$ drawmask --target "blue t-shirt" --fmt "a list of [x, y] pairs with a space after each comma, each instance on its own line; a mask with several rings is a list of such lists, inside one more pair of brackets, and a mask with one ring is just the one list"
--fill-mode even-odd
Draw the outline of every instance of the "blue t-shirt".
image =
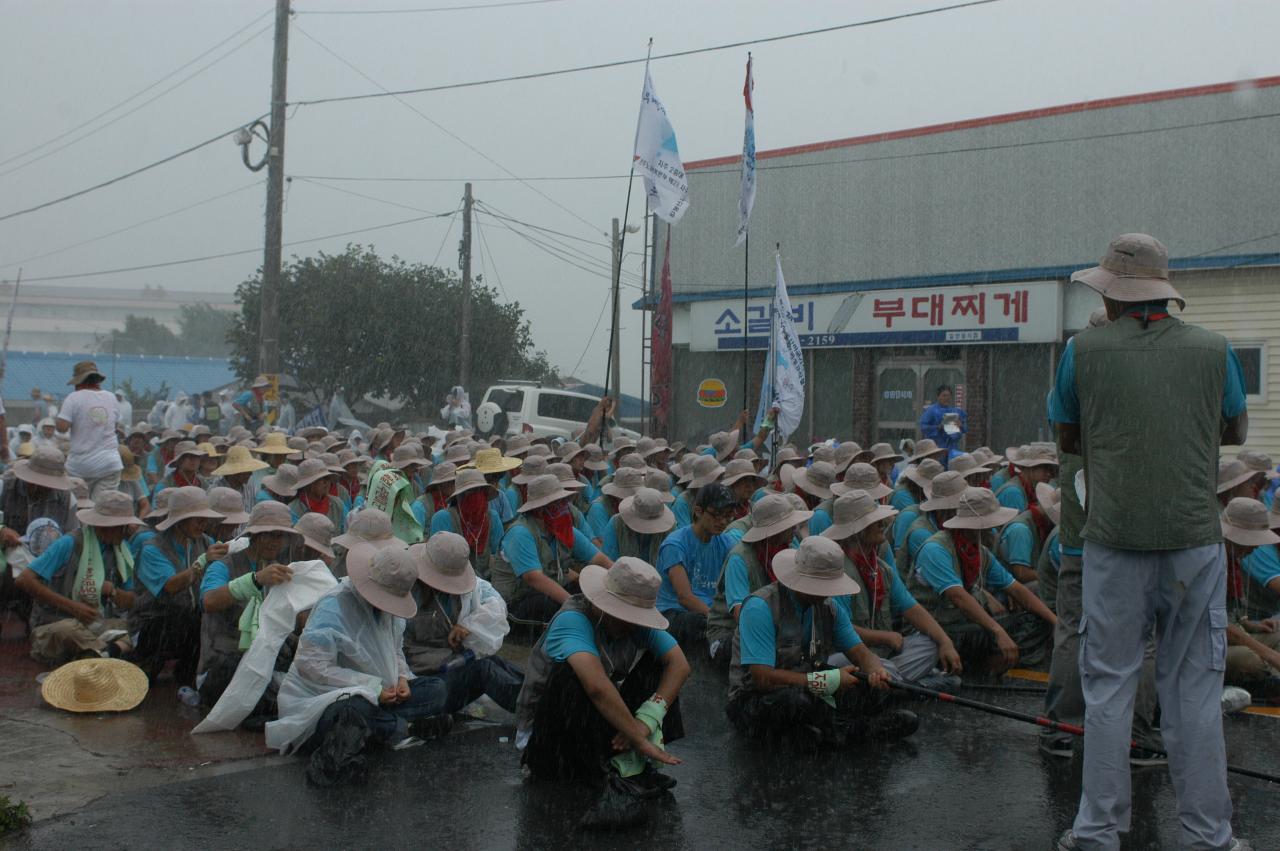
[[190, 563], [204, 552], [205, 542], [189, 543], [185, 552], [172, 540], [174, 550], [182, 557], [189, 559], [187, 564], [175, 565], [155, 546], [144, 547], [135, 565], [137, 580], [157, 598], [163, 597], [164, 584], [178, 572], [187, 569]]
[[671, 532], [662, 543], [659, 550], [657, 569], [662, 577], [662, 584], [659, 590], [657, 605], [659, 611], [684, 610], [677, 597], [669, 577], [669, 571], [676, 565], [682, 565], [694, 594], [709, 607], [713, 603], [720, 574], [728, 551], [733, 546], [733, 539], [727, 534], [716, 535], [705, 543], [700, 540], [691, 527], [683, 527]]
[[[750, 588], [749, 573], [745, 560], [739, 555], [734, 554], [727, 557], [724, 568], [725, 592], [727, 607], [731, 612], [735, 607], [742, 605], [748, 596], [759, 588]], [[791, 548], [796, 548], [799, 544], [798, 540], [792, 539]]]
[[[29, 564], [28, 569], [43, 579], [46, 584], [50, 583], [74, 552], [74, 534], [64, 534], [56, 540], [38, 557]], [[133, 580], [131, 576], [127, 581], [120, 583], [119, 587], [125, 590], [131, 590], [133, 586]], [[79, 569], [79, 564], [74, 562], [66, 565], [67, 569], [74, 571]], [[99, 542], [100, 549], [105, 552], [107, 547]]]
[[1002, 507], [1014, 509], [1020, 513], [1028, 509], [1026, 494], [1019, 479], [1012, 479], [1002, 486], [996, 494], [997, 500]]
[[813, 510], [813, 513], [808, 523], [809, 536], [814, 536], [819, 535], [828, 528], [833, 525], [833, 521], [831, 517], [825, 509], [818, 508]]
[[[1080, 405], [1076, 390], [1074, 337], [1067, 342], [1060, 359], [1052, 391], [1049, 397], [1049, 419], [1055, 423], [1078, 424], [1080, 417]], [[1226, 354], [1226, 373], [1221, 410], [1222, 418], [1230, 420], [1240, 415], [1246, 409], [1246, 399], [1243, 369], [1234, 350], [1228, 344]]]
[[[521, 576], [529, 571], [545, 569], [538, 558], [538, 548], [533, 536], [525, 526], [516, 524], [512, 526], [501, 538], [501, 549], [516, 576]], [[579, 530], [575, 528], [573, 546], [571, 552], [573, 558], [584, 563], [590, 562], [599, 552], [589, 539]], [[547, 537], [547, 541], [553, 555], [559, 553], [559, 543], [552, 537]]]
[[896, 551], [901, 547], [906, 538], [907, 532], [914, 521], [920, 516], [919, 504], [913, 504], [904, 509], [894, 518], [891, 531], [892, 535], [892, 549]]
[[692, 501], [687, 501], [679, 496], [677, 497], [670, 507], [676, 519], [676, 529], [687, 527], [692, 524]]
[[592, 501], [587, 514], [587, 521], [595, 536], [603, 539], [606, 529], [610, 524], [611, 516], [606, 501], [607, 497], [601, 496]]
[[[920, 549], [930, 537], [937, 532], [936, 523], [932, 523], [933, 528], [925, 529], [918, 528], [914, 531], [907, 534], [904, 542], [907, 547], [907, 551], [910, 556], [910, 564], [914, 567]], [[930, 517], [933, 515], [927, 514], [925, 515]]]
[[[228, 564], [222, 560], [218, 560], [209, 565], [206, 569], [199, 588], [200, 605], [203, 611], [203, 599], [206, 594], [229, 583], [230, 579], [230, 569]], [[256, 561], [250, 560], [250, 571], [257, 571]]]
[[518, 490], [514, 484], [503, 489], [503, 493], [512, 514], [516, 515], [520, 506], [520, 498]]
[[[917, 573], [941, 596], [948, 588], [964, 585], [950, 555], [942, 545], [934, 542], [924, 544], [917, 558]], [[1012, 585], [1015, 579], [994, 555], [990, 555], [990, 564], [986, 579], [987, 590], [1002, 591]]]
[[891, 495], [889, 503], [891, 507], [895, 508], [901, 511], [911, 506], [916, 504], [916, 500], [912, 493], [905, 488], [895, 489]]
[[[488, 539], [488, 552], [495, 554], [499, 553], [503, 534], [502, 522], [495, 508], [494, 502], [490, 502], [488, 511], [490, 528]], [[433, 535], [440, 531], [452, 532], [461, 534], [460, 530], [455, 529], [451, 513], [447, 510], [441, 510], [435, 512], [431, 520], [430, 534]], [[422, 505], [416, 501], [410, 508]], [[425, 506], [422, 511], [425, 517]]]
[[[595, 639], [594, 631], [588, 618], [582, 612], [567, 610], [557, 613], [549, 624], [542, 647], [551, 659], [558, 662], [564, 661], [575, 653], [584, 652], [599, 657], [599, 651]], [[658, 658], [665, 656], [678, 643], [666, 631], [643, 627], [633, 627], [639, 631], [639, 643], [644, 646]]]
[[1021, 565], [1034, 568], [1032, 561], [1034, 541], [1031, 530], [1026, 523], [1011, 523], [1003, 528], [999, 541], [999, 550], [1005, 562], [1015, 565]]
[[128, 541], [128, 546], [136, 564], [139, 558], [142, 548], [146, 543], [155, 537], [157, 533], [154, 529], [148, 528], [142, 528], [131, 537]]
[[[768, 604], [759, 597], [751, 595], [742, 606], [739, 617], [738, 630], [740, 646], [740, 664], [745, 665], [762, 665], [776, 668], [776, 629]], [[863, 643], [851, 624], [848, 610], [837, 603], [832, 609], [833, 617], [833, 638], [836, 650], [847, 651]], [[784, 588], [780, 588], [780, 606], [790, 605], [801, 618], [802, 627], [806, 635], [812, 627], [812, 607], [802, 608], [794, 596]]]
[[1264, 545], [1256, 548], [1251, 554], [1242, 560], [1241, 565], [1245, 572], [1258, 583], [1265, 586], [1280, 576], [1280, 557], [1277, 553], [1276, 547]]
[[[953, 449], [960, 445], [963, 433], [967, 430], [967, 416], [963, 409], [952, 406], [944, 406], [936, 402], [927, 407], [923, 412], [919, 424], [923, 438], [933, 439], [938, 446]], [[946, 414], [958, 414], [960, 432], [954, 435], [947, 434], [942, 427], [943, 419]]]
[[[892, 616], [896, 618], [900, 616], [918, 603], [899, 576], [895, 568], [889, 567], [889, 585], [887, 598]], [[844, 609], [850, 618], [852, 617], [852, 599], [848, 594], [835, 598], [836, 604]], [[867, 594], [871, 593], [859, 578], [859, 585], [863, 587], [862, 593]]]

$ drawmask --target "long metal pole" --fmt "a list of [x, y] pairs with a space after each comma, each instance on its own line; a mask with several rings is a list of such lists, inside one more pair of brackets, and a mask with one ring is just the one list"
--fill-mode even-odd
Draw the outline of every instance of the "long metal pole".
[[612, 314], [610, 344], [610, 371], [609, 386], [614, 390], [617, 414], [620, 419], [621, 406], [620, 395], [620, 335], [619, 331], [620, 317], [620, 281], [622, 246], [619, 219], [613, 218], [612, 224], [613, 265], [612, 288]]
[[260, 313], [260, 337], [259, 372], [272, 376], [279, 372], [279, 329], [278, 306], [281, 274], [285, 133], [287, 93], [287, 64], [290, 0], [276, 0], [268, 167], [266, 223]]
[[[641, 285], [642, 289], [641, 304], [646, 306], [641, 310], [640, 322], [641, 370], [640, 394], [640, 430], [642, 434], [649, 435], [646, 387], [647, 372], [652, 362], [652, 348], [648, 341], [648, 316], [647, 301], [650, 291], [648, 278], [649, 264], [649, 233], [650, 217], [646, 214], [644, 218], [644, 238], [642, 258]], [[647, 345], [649, 348], [650, 364], [646, 364], [643, 355]]]
[[462, 284], [461, 326], [459, 342], [459, 385], [468, 393], [471, 359], [470, 345], [471, 329], [471, 229], [473, 200], [472, 191], [472, 183], [465, 183], [463, 214], [463, 223], [461, 259]]
[[749, 378], [748, 325], [749, 297], [748, 285], [749, 277], [749, 231], [744, 237], [744, 267], [743, 290], [743, 308], [742, 323], [743, 333], [742, 344], [743, 396], [742, 409], [749, 409]]

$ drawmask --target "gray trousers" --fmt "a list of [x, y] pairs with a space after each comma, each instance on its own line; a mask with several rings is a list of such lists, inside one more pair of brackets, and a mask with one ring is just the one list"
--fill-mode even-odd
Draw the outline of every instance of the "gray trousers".
[[[891, 679], [911, 683], [930, 673], [936, 665], [938, 658], [938, 647], [931, 637], [922, 633], [913, 633], [904, 636], [902, 649], [896, 654], [887, 658], [881, 658], [882, 666]], [[842, 652], [831, 656], [828, 663], [837, 666], [844, 666], [853, 663]]]
[[1119, 833], [1129, 829], [1131, 810], [1129, 751], [1135, 698], [1151, 627], [1157, 632], [1156, 683], [1162, 709], [1162, 731], [1177, 801], [1183, 848], [1224, 849], [1230, 844], [1232, 806], [1227, 786], [1221, 706], [1226, 647], [1225, 550], [1221, 544], [1170, 551], [1125, 551], [1086, 541], [1084, 557], [1080, 665], [1086, 710], [1082, 795], [1072, 832], [1082, 848], [1119, 849]]
[[[1081, 682], [1079, 662], [1082, 609], [1082, 561], [1080, 557], [1062, 553], [1060, 570], [1055, 578], [1056, 612], [1058, 619], [1055, 629], [1049, 681], [1045, 699], [1045, 714], [1049, 719], [1082, 727], [1085, 720], [1085, 703]], [[1133, 721], [1133, 738], [1139, 747], [1152, 750], [1164, 750], [1163, 741], [1154, 724], [1157, 701], [1155, 678], [1155, 640], [1148, 640], [1145, 645], [1144, 658], [1136, 694]], [[1043, 728], [1041, 732], [1042, 740], [1076, 739], [1071, 735]]]
[[118, 490], [121, 479], [121, 471], [116, 471], [106, 476], [87, 480], [86, 483], [89, 493], [89, 498], [96, 501], [102, 493]]

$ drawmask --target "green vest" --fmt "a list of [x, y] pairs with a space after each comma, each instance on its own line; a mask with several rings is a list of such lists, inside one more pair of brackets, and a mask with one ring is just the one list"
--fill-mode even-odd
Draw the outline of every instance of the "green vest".
[[[812, 607], [812, 629], [807, 636], [804, 631], [801, 614], [796, 612], [791, 600], [784, 600], [781, 586], [777, 583], [771, 583], [754, 592], [753, 596], [761, 598], [768, 604], [775, 627], [775, 669], [806, 673], [829, 668], [828, 658], [835, 652], [833, 600], [829, 598]], [[730, 672], [730, 701], [754, 687], [749, 668], [741, 663], [740, 646], [740, 632], [734, 631]]]
[[1219, 448], [1223, 427], [1221, 410], [1226, 378], [1227, 342], [1222, 336], [1171, 318], [1150, 323], [1144, 330], [1142, 321], [1129, 317], [1081, 333], [1074, 338], [1076, 391], [1079, 399], [1082, 452], [1087, 481], [1086, 520], [1081, 537], [1114, 548], [1134, 550], [1177, 550], [1222, 542], [1216, 488]]
[[[230, 607], [218, 612], [203, 611], [201, 621], [199, 674], [208, 671], [219, 660], [227, 658], [241, 658], [239, 622], [245, 607], [245, 602], [235, 601]], [[244, 549], [221, 559], [228, 568], [228, 583], [252, 571], [254, 566]]]
[[931, 536], [939, 531], [933, 519], [932, 512], [921, 512], [909, 526], [904, 537], [903, 544], [894, 554], [894, 561], [901, 576], [910, 577], [914, 572], [914, 560], [923, 544], [913, 549], [911, 543], [913, 533], [920, 530], [928, 531]]
[[[852, 625], [856, 627], [880, 631], [893, 631], [892, 613], [888, 592], [877, 610], [872, 612], [872, 592], [867, 587], [857, 566], [846, 555], [844, 559], [844, 572], [860, 586], [861, 593], [850, 595]], [[892, 574], [887, 564], [882, 560], [878, 560], [877, 568], [880, 575], [879, 581], [887, 590], [892, 584]], [[886, 658], [892, 655], [889, 648], [881, 645], [867, 646], [878, 656]]]
[[[916, 571], [911, 578], [913, 595], [930, 613], [944, 629], [968, 623], [966, 615], [945, 596], [937, 593], [933, 587]], [[988, 608], [988, 597], [985, 589], [987, 576], [991, 562], [990, 552], [984, 544], [981, 548], [980, 566], [976, 579], [971, 586], [965, 588], [984, 609]], [[950, 533], [946, 531], [940, 531], [929, 538], [926, 544], [936, 543], [942, 546], [950, 556], [957, 573], [963, 584], [964, 578]]]
[[751, 514], [748, 514], [735, 520], [726, 527], [725, 533], [732, 533], [737, 532], [740, 540], [741, 535], [746, 533], [753, 525]]
[[[559, 556], [559, 547], [554, 551], [535, 523], [530, 520], [527, 515], [522, 515], [511, 523], [511, 530], [520, 525], [528, 530], [537, 546], [539, 561], [545, 574], [563, 587], [567, 584], [569, 571], [579, 569], [582, 565], [570, 555]], [[532, 589], [519, 577], [505, 557], [491, 559], [491, 570], [490, 581], [510, 606], [523, 599]]]
[[1059, 536], [1062, 546], [1079, 550], [1083, 548], [1083, 540], [1080, 534], [1085, 522], [1085, 513], [1076, 493], [1075, 476], [1082, 467], [1082, 458], [1075, 454], [1059, 452], [1060, 463], [1058, 481], [1061, 497], [1061, 514], [1059, 526]]
[[618, 547], [619, 558], [629, 556], [638, 558], [652, 565], [656, 564], [657, 554], [664, 535], [656, 534], [642, 536], [635, 532], [627, 526], [620, 515], [616, 514], [611, 517], [609, 521], [612, 526]]
[[[736, 629], [737, 622], [727, 604], [725, 570], [722, 568], [717, 584], [716, 592], [707, 621], [706, 635], [709, 642], [718, 640], [726, 641], [731, 639]], [[742, 558], [747, 568], [749, 592], [754, 592], [769, 583], [766, 571], [757, 558], [753, 544], [739, 541], [726, 555], [725, 566], [730, 557], [736, 555]]]

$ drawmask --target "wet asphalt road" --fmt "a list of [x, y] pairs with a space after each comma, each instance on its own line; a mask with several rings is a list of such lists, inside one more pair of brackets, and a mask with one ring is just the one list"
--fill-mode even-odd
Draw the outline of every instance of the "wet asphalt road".
[[[753, 748], [738, 738], [723, 720], [723, 678], [700, 669], [683, 696], [688, 737], [670, 748], [686, 762], [667, 771], [680, 782], [672, 798], [649, 804], [653, 813], [646, 826], [614, 834], [584, 833], [574, 826], [594, 794], [586, 788], [539, 783], [523, 778], [515, 750], [499, 741], [511, 728], [485, 725], [458, 729], [444, 740], [406, 751], [375, 753], [367, 785], [320, 791], [306, 786], [302, 761], [104, 797], [77, 813], [48, 821], [8, 845], [19, 848], [235, 847], [239, 848], [406, 847], [451, 849], [670, 848], [1048, 849], [1073, 817], [1079, 789], [1079, 761], [1041, 756], [1036, 747], [1036, 727], [955, 707], [913, 703], [923, 717], [920, 732], [904, 742], [805, 757], [774, 749]], [[1134, 770], [1134, 823], [1126, 849], [1177, 848], [1177, 822], [1168, 770], [1156, 767]], [[1251, 838], [1259, 850], [1280, 848], [1280, 786], [1234, 776], [1231, 780], [1237, 834]], [[1226, 719], [1230, 762], [1280, 774], [1280, 718], [1238, 716]], [[1034, 713], [1039, 699], [1034, 695], [965, 690], [965, 695]]]

